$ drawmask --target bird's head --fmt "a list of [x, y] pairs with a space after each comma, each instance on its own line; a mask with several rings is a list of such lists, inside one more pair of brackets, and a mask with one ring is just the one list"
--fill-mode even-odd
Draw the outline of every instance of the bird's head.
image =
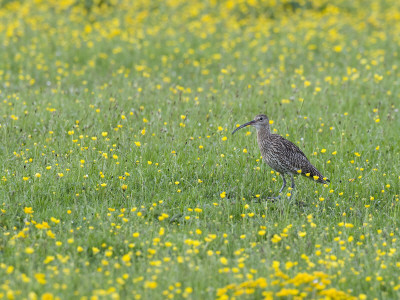
[[237, 127], [232, 133], [233, 134], [240, 129], [246, 127], [250, 125], [256, 128], [257, 130], [257, 131], [263, 128], [269, 128], [269, 120], [267, 116], [263, 114], [260, 114], [255, 116], [254, 120], [251, 121]]

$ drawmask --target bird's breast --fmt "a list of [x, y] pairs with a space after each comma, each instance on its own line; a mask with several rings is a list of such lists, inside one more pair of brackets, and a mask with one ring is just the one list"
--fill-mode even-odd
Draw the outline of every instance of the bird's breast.
[[269, 163], [271, 155], [270, 146], [268, 142], [264, 140], [260, 141], [259, 139], [258, 144], [263, 160], [267, 163]]

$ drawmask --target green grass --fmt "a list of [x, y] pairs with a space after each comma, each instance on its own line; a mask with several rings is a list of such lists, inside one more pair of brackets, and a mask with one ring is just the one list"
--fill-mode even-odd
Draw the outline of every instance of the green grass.
[[[398, 48], [400, 6], [397, 1], [340, 2], [333, 5], [326, 1], [289, 4], [281, 2], [231, 4], [227, 2], [175, 1], [156, 3], [122, 1], [45, 3], [7, 1], [0, 4], [0, 92], [1, 178], [0, 197], [0, 299], [133, 299], [295, 298], [314, 299], [397, 299], [400, 295], [399, 233], [400, 147]], [[265, 199], [276, 194], [282, 183], [280, 177], [261, 161], [254, 128], [246, 128], [231, 136], [236, 125], [249, 121], [258, 113], [266, 113], [273, 122], [272, 130], [297, 144], [320, 171], [332, 181], [328, 187], [297, 177], [294, 197], [271, 202]]]

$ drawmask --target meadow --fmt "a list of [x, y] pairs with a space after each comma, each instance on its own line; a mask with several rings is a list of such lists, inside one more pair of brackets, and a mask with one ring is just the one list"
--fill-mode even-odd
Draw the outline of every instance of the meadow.
[[[98, 0], [24, 1], [2, 0], [0, 6], [0, 299], [350, 299], [400, 299], [400, 149], [400, 59], [400, 2], [393, 0], [350, 1], [306, 0], [287, 1], [279, 0], [174, 0], [158, 1]], [[304, 178], [297, 178], [292, 200], [284, 193], [279, 201], [267, 201], [281, 188], [281, 178], [261, 161], [254, 128], [249, 127], [231, 135], [236, 126], [251, 120], [258, 113], [268, 114], [272, 131], [296, 143], [320, 171], [332, 181], [329, 185], [321, 185]]]

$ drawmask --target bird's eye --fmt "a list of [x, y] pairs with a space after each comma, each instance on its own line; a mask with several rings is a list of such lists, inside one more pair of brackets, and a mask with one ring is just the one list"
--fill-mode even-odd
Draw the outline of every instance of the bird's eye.
[[262, 121], [263, 119], [264, 118], [260, 117], [259, 120]]

